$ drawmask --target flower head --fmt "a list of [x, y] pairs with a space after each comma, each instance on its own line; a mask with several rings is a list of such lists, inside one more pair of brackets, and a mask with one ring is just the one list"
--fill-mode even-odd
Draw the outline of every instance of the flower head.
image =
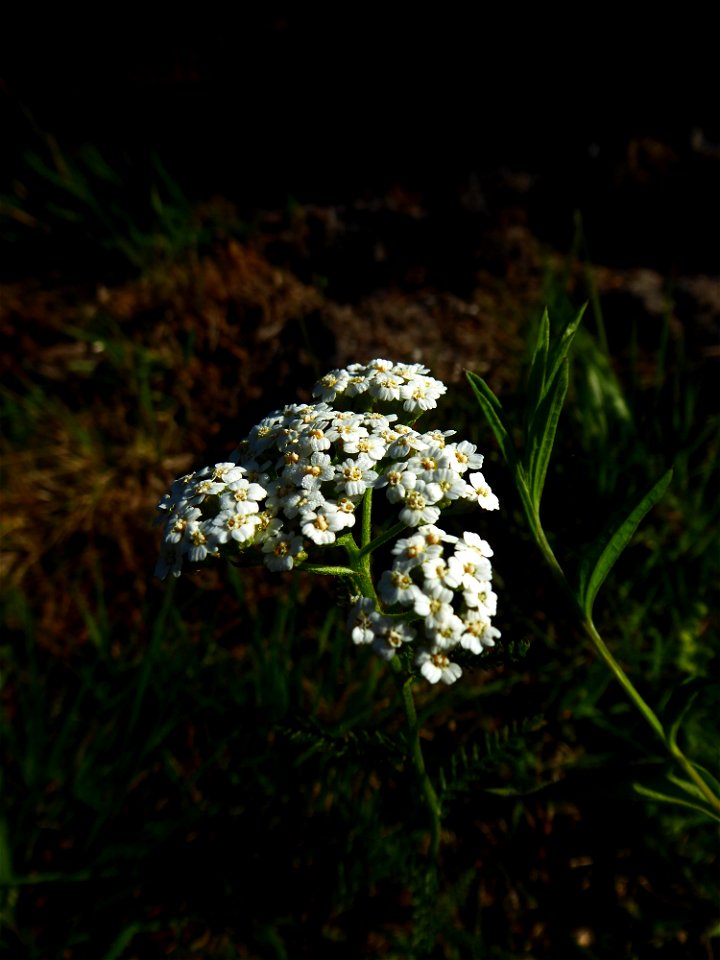
[[353, 643], [369, 646], [385, 660], [410, 647], [415, 665], [429, 682], [454, 683], [463, 671], [451, 656], [479, 655], [493, 645], [500, 632], [492, 625], [498, 599], [492, 588], [492, 549], [480, 535], [469, 530], [458, 538], [441, 527], [441, 515], [449, 506], [493, 510], [500, 506], [481, 472], [483, 457], [470, 442], [452, 440], [455, 430], [418, 431], [413, 424], [423, 412], [434, 408], [447, 388], [424, 367], [379, 358], [330, 371], [314, 386], [315, 403], [290, 404], [269, 414], [250, 430], [230, 458], [179, 477], [157, 506], [164, 537], [155, 573], [163, 578], [217, 559], [246, 554], [275, 572], [295, 569], [324, 552], [347, 548], [350, 569], [371, 545], [370, 500], [375, 492], [387, 501], [386, 510], [403, 529], [390, 549], [391, 568], [381, 573], [373, 595], [355, 598], [347, 628]]

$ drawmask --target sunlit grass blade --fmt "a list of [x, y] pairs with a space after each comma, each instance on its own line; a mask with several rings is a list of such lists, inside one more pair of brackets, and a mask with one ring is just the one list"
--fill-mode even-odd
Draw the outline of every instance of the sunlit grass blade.
[[590, 618], [595, 598], [604, 581], [620, 555], [631, 539], [637, 527], [644, 517], [661, 498], [665, 492], [672, 478], [672, 468], [662, 476], [614, 532], [601, 538], [598, 544], [599, 550], [593, 551], [581, 568], [578, 597], [586, 615]]
[[537, 411], [529, 442], [527, 471], [533, 503], [538, 512], [548, 466], [553, 448], [559, 420], [568, 389], [568, 363], [566, 359], [561, 365], [544, 398]]
[[500, 402], [484, 380], [470, 371], [466, 371], [466, 376], [478, 402], [497, 440], [506, 462], [513, 468], [517, 466], [517, 456], [508, 427], [506, 423]]

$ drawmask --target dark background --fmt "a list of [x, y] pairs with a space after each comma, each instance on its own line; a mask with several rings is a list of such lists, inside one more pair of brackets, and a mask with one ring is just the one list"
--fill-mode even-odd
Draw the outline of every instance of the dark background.
[[397, 181], [442, 205], [471, 172], [487, 187], [499, 170], [529, 174], [527, 201], [533, 228], [553, 243], [570, 242], [572, 210], [581, 206], [596, 259], [674, 270], [713, 270], [717, 263], [719, 120], [711, 27], [702, 21], [665, 23], [655, 15], [642, 23], [593, 7], [563, 18], [517, 8], [422, 13], [406, 8], [343, 7], [341, 11], [265, 7], [264, 11], [213, 11], [133, 17], [120, 9], [71, 24], [44, 18], [32, 28], [9, 29], [3, 43], [6, 145], [1, 163], [4, 183], [12, 179], [33, 131], [27, 117], [70, 147], [91, 141], [110, 157], [125, 156], [142, 165], [144, 150], [155, 149], [186, 191], [197, 199], [220, 193], [248, 208], [283, 205], [289, 198], [332, 204], [364, 192], [379, 193]]
[[[720, 145], [715, 34], [708, 23], [663, 22], [656, 8], [635, 24], [605, 7], [585, 7], [563, 19], [517, 7], [431, 14], [355, 5], [333, 12], [273, 6], [233, 13], [210, 7], [166, 15], [111, 6], [71, 23], [65, 10], [3, 25], [0, 204], [11, 212], [0, 273], [0, 332], [9, 587], [3, 743], [4, 807], [17, 886], [15, 924], [1, 933], [14, 955], [95, 960], [100, 956], [398, 956], [391, 945], [412, 930], [402, 837], [413, 853], [424, 823], [407, 824], [406, 783], [391, 752], [337, 758], [323, 749], [309, 757], [296, 735], [345, 738], [358, 657], [341, 645], [316, 657], [318, 631], [338, 600], [321, 578], [299, 578], [301, 597], [262, 571], [212, 572], [180, 583], [175, 597], [152, 577], [158, 537], [151, 513], [172, 478], [198, 464], [223, 460], [241, 436], [278, 403], [307, 397], [314, 378], [336, 365], [383, 356], [422, 360], [454, 389], [453, 425], [487, 451], [487, 476], [509, 510], [491, 520], [502, 593], [498, 657], [442, 695], [426, 741], [433, 770], [461, 748], [497, 742], [449, 809], [443, 859], [448, 931], [459, 937], [456, 955], [570, 957], [708, 958], [715, 939], [714, 848], [693, 820], [627, 799], [630, 779], [644, 772], [651, 735], [624, 712], [621, 694], [581, 641], [528, 540], [508, 474], [467, 390], [463, 366], [486, 376], [511, 416], [520, 416], [520, 368], [544, 303], [556, 324], [597, 293], [575, 347], [572, 381], [542, 515], [569, 564], [614, 511], [676, 463], [675, 484], [608, 581], [597, 622], [650, 702], [661, 705], [684, 677], [711, 667], [718, 606], [708, 600], [716, 562], [710, 544], [718, 510], [709, 492], [716, 463], [718, 284], [718, 248]], [[120, 186], [90, 168], [90, 198], [74, 195], [90, 147], [98, 151]], [[396, 724], [393, 700], [380, 697], [359, 737]], [[708, 750], [707, 707], [689, 724], [699, 758]], [[514, 801], [488, 791], [517, 781], [531, 793]], [[615, 389], [629, 400], [632, 422], [611, 415]], [[204, 237], [201, 208], [212, 201], [223, 213]], [[355, 773], [379, 770], [372, 804]], [[125, 203], [129, 223], [94, 216]], [[167, 207], [148, 211], [150, 187], [157, 184]], [[258, 880], [267, 861], [277, 866], [268, 883]]]

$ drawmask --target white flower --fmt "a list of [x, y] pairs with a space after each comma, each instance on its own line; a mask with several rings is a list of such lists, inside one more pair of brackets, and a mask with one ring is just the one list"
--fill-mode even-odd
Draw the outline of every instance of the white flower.
[[467, 610], [463, 617], [464, 631], [460, 639], [461, 646], [475, 654], [481, 654], [484, 648], [495, 646], [494, 639], [500, 636], [500, 631], [493, 627], [489, 618], [480, 611], [476, 610]]
[[369, 382], [364, 376], [359, 375], [349, 376], [345, 390], [345, 395], [350, 397], [360, 396], [368, 390], [369, 386]]
[[224, 462], [220, 463], [216, 463], [213, 468], [213, 479], [222, 480], [226, 483], [230, 483], [242, 477], [246, 472], [245, 468], [234, 462]]
[[386, 660], [392, 659], [404, 643], [412, 642], [415, 636], [415, 631], [405, 622], [382, 617], [375, 624], [376, 637], [374, 643], [374, 649]]
[[[189, 548], [188, 552], [189, 558], [192, 563], [201, 562], [207, 557], [213, 546], [212, 542], [208, 544], [209, 539], [205, 532], [204, 525], [192, 520], [187, 529], [187, 538], [189, 542]], [[211, 533], [211, 541], [215, 540]]]
[[317, 509], [326, 503], [325, 498], [319, 490], [296, 489], [294, 487], [291, 492], [285, 496], [282, 506], [282, 511], [288, 519], [293, 519], [300, 514], [306, 511], [311, 511]]
[[197, 520], [201, 515], [201, 511], [199, 508], [186, 506], [177, 510], [171, 514], [166, 524], [165, 533], [166, 542], [178, 544], [184, 539], [188, 525], [192, 521]]
[[[372, 375], [377, 374], [390, 373], [395, 367], [394, 362], [383, 358], [375, 358], [366, 365], [366, 374]], [[360, 369], [356, 369], [356, 373], [360, 373]]]
[[487, 510], [495, 510], [499, 509], [499, 499], [493, 494], [482, 473], [478, 473], [469, 474], [468, 494], [468, 498], [476, 500], [480, 506]]
[[279, 480], [270, 482], [267, 488], [268, 492], [265, 503], [267, 508], [275, 512], [279, 512], [285, 504], [287, 499], [290, 495], [298, 493], [296, 487], [290, 483], [283, 483]]
[[446, 386], [433, 378], [422, 376], [416, 376], [403, 385], [400, 392], [401, 397], [404, 401], [403, 406], [408, 412], [425, 411], [436, 407], [438, 398], [447, 391]]
[[352, 414], [348, 418], [342, 418], [336, 416], [331, 425], [325, 432], [327, 439], [334, 442], [341, 441], [343, 452], [357, 452], [348, 449], [347, 444], [354, 445], [361, 438], [368, 437], [368, 430], [362, 423], [362, 415]]
[[489, 544], [477, 534], [473, 532], [467, 531], [463, 533], [462, 542], [459, 542], [456, 551], [459, 552], [464, 549], [463, 543], [472, 551], [478, 551], [484, 557], [489, 558], [493, 556], [493, 552]]
[[450, 592], [448, 597], [435, 596], [418, 588], [414, 596], [413, 610], [420, 616], [424, 618], [426, 628], [432, 631], [439, 629], [445, 624], [452, 620], [455, 615], [451, 602], [453, 594]]
[[489, 618], [495, 615], [497, 607], [497, 595], [492, 591], [490, 582], [484, 581], [474, 581], [464, 591], [463, 595], [465, 603], [468, 608], [475, 609]]
[[449, 558], [448, 564], [455, 586], [468, 590], [474, 589], [479, 581], [491, 580], [492, 570], [489, 559], [474, 547], [458, 545], [454, 555]]
[[387, 453], [387, 447], [382, 437], [376, 434], [368, 435], [366, 428], [362, 428], [364, 432], [356, 431], [353, 435], [343, 438], [343, 449], [344, 453], [357, 453], [365, 455], [372, 461], [377, 462], [383, 459]]
[[446, 391], [445, 384], [429, 376], [426, 368], [419, 364], [396, 364], [389, 360], [377, 358], [365, 365], [353, 363], [343, 370], [334, 370], [324, 376], [313, 389], [313, 395], [331, 401], [341, 394], [351, 398], [367, 393], [383, 403], [402, 403], [406, 412], [417, 413], [435, 406], [438, 397]]
[[257, 514], [244, 515], [233, 512], [222, 511], [212, 521], [213, 534], [219, 544], [227, 543], [231, 538], [241, 544], [246, 544], [253, 540], [260, 523]]
[[382, 600], [389, 605], [398, 603], [407, 604], [412, 603], [417, 588], [409, 574], [397, 569], [384, 571], [378, 585], [378, 591]]
[[212, 468], [207, 467], [197, 473], [194, 480], [190, 485], [186, 494], [186, 499], [188, 503], [198, 505], [204, 501], [208, 496], [215, 495], [224, 490], [226, 485], [223, 480], [217, 480], [213, 478]]
[[413, 489], [417, 480], [417, 476], [413, 473], [405, 468], [405, 464], [399, 464], [386, 472], [378, 478], [374, 484], [374, 489], [381, 489], [387, 486], [387, 498], [392, 503], [396, 503], [404, 500], [408, 492]]
[[263, 542], [262, 550], [265, 555], [264, 561], [268, 569], [275, 571], [292, 569], [295, 557], [303, 551], [303, 542], [302, 537], [285, 534], [278, 532], [267, 537]]
[[456, 430], [450, 430], [442, 431], [436, 430], [427, 432], [423, 436], [428, 442], [437, 446], [442, 449], [446, 446], [447, 438], [456, 434]]
[[423, 536], [428, 546], [432, 546], [440, 544], [444, 542], [451, 543], [456, 543], [459, 539], [455, 536], [447, 533], [440, 528], [432, 524], [422, 527], [417, 534]]
[[383, 619], [381, 615], [376, 609], [372, 599], [365, 597], [358, 597], [353, 605], [348, 621], [348, 628], [350, 632], [352, 641], [356, 644], [368, 644], [373, 643], [376, 637], [376, 628], [379, 622]]
[[228, 510], [240, 515], [255, 513], [259, 511], [258, 501], [262, 500], [267, 494], [267, 490], [258, 484], [249, 482], [245, 479], [239, 479], [227, 484], [224, 492], [220, 498], [220, 504], [221, 510]]
[[431, 628], [426, 622], [426, 632], [433, 643], [436, 649], [445, 651], [454, 649], [459, 643], [464, 630], [463, 622], [459, 616], [454, 614]]
[[332, 503], [326, 503], [312, 511], [304, 511], [301, 515], [301, 527], [303, 535], [318, 545], [329, 544], [335, 541], [337, 532], [347, 526], [351, 526], [355, 521], [355, 517], [338, 510]]
[[450, 469], [437, 469], [431, 473], [429, 470], [425, 479], [438, 485], [442, 493], [442, 499], [450, 501], [462, 498], [465, 494], [467, 485], [462, 479], [458, 473]]
[[429, 544], [423, 534], [419, 533], [409, 538], [398, 540], [391, 550], [395, 558], [393, 565], [395, 569], [406, 572], [420, 565], [426, 560], [441, 556], [443, 547], [439, 544]]
[[415, 482], [405, 497], [404, 506], [400, 513], [400, 519], [409, 526], [416, 526], [427, 523], [434, 523], [440, 515], [440, 508], [433, 505], [442, 499], [442, 492], [437, 484], [427, 482], [415, 478]]
[[339, 393], [342, 393], [347, 384], [349, 377], [346, 371], [340, 370], [334, 370], [322, 377], [313, 390], [313, 396], [319, 397], [325, 401], [333, 401]]
[[362, 496], [368, 486], [373, 484], [378, 477], [378, 473], [371, 469], [373, 461], [365, 455], [360, 454], [357, 459], [347, 459], [341, 464], [336, 465], [336, 473], [338, 480], [336, 485], [338, 490], [350, 497], [357, 497]]
[[410, 453], [417, 450], [424, 450], [427, 445], [420, 434], [411, 429], [400, 430], [399, 425], [397, 429], [390, 432], [386, 438], [388, 442], [387, 454], [395, 459], [401, 459], [405, 457]]
[[297, 464], [293, 471], [293, 477], [298, 480], [301, 487], [306, 490], [318, 489], [324, 481], [332, 480], [335, 476], [335, 470], [329, 455], [321, 452], [314, 452], [308, 460], [303, 460]]
[[466, 441], [462, 441], [458, 443], [448, 444], [446, 447], [447, 451], [452, 453], [456, 462], [456, 469], [462, 473], [466, 472], [468, 469], [479, 470], [482, 466], [484, 458], [481, 454], [476, 453], [476, 446]]
[[375, 396], [384, 401], [392, 401], [400, 399], [400, 393], [402, 385], [402, 380], [394, 377], [387, 372], [386, 374], [380, 374], [371, 381], [369, 387], [371, 395]]
[[302, 433], [302, 444], [304, 453], [321, 451], [329, 449], [331, 443], [330, 439], [326, 436], [325, 432], [320, 426], [316, 425], [311, 429]]
[[450, 661], [446, 654], [441, 651], [422, 651], [417, 656], [415, 662], [423, 675], [430, 683], [434, 684], [441, 680], [447, 684], [452, 684], [463, 674], [459, 665]]
[[274, 418], [271, 417], [264, 420], [252, 429], [247, 439], [248, 448], [252, 455], [256, 456], [268, 448], [274, 443], [278, 430], [278, 424], [274, 422]]

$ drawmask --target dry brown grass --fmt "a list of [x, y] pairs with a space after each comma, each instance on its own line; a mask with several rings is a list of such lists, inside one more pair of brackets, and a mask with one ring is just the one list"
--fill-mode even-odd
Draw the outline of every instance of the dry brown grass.
[[4, 478], [1, 563], [5, 587], [29, 591], [34, 599], [40, 641], [53, 646], [85, 642], [89, 634], [79, 598], [113, 586], [104, 601], [118, 630], [136, 622], [151, 580], [157, 539], [152, 524], [154, 506], [171, 480], [205, 457], [223, 457], [259, 417], [285, 402], [309, 398], [310, 384], [330, 367], [381, 355], [427, 363], [440, 378], [458, 383], [466, 366], [487, 376], [498, 390], [514, 377], [522, 347], [518, 330], [539, 290], [539, 255], [529, 235], [522, 235], [522, 255], [511, 262], [515, 294], [505, 278], [481, 273], [474, 296], [467, 301], [447, 293], [380, 291], [351, 306], [334, 303], [286, 269], [274, 266], [259, 251], [232, 241], [219, 244], [211, 256], [195, 257], [121, 286], [84, 289], [25, 284], [7, 288], [1, 301], [0, 328], [7, 348], [0, 362], [6, 419], [2, 443]]

